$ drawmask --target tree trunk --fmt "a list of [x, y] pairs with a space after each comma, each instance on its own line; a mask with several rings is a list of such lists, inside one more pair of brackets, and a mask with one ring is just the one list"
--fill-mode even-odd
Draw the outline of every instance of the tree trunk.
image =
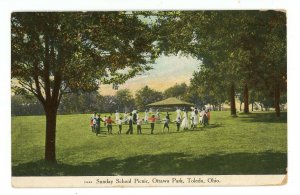
[[241, 100], [240, 102], [240, 111], [242, 111], [242, 106], [243, 102]]
[[274, 101], [276, 114], [277, 117], [280, 117], [280, 91], [278, 81], [275, 85]]
[[244, 87], [244, 112], [245, 114], [249, 114], [249, 95], [247, 82]]
[[251, 109], [252, 111], [253, 112], [254, 103], [252, 101], [252, 105], [251, 103], [252, 107]]
[[236, 112], [235, 97], [235, 91], [234, 84], [231, 85], [230, 94], [230, 102], [231, 112], [231, 116], [236, 116]]
[[45, 161], [48, 162], [52, 163], [56, 163], [56, 152], [55, 148], [56, 144], [56, 124], [57, 108], [53, 106], [49, 106], [45, 109], [46, 115], [46, 129], [45, 148]]

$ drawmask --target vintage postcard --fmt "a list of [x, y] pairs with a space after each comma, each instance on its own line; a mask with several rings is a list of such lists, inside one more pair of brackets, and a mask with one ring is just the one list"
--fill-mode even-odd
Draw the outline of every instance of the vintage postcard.
[[281, 185], [287, 184], [287, 35], [286, 12], [275, 10], [239, 10], [153, 11], [103, 11], [69, 12], [15, 11], [11, 13], [11, 93], [12, 187], [102, 187], [243, 186]]

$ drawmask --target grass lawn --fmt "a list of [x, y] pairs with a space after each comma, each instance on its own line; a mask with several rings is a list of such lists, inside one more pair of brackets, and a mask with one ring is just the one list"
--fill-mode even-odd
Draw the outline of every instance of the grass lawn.
[[[117, 135], [117, 126], [113, 126], [113, 135], [102, 134], [98, 136], [91, 132], [89, 125], [90, 114], [66, 115], [59, 115], [57, 121], [57, 131], [56, 150], [58, 165], [52, 165], [44, 162], [45, 116], [28, 116], [12, 117], [12, 176], [61, 176], [124, 175], [187, 175], [216, 174], [220, 175], [235, 174], [285, 174], [287, 165], [287, 113], [282, 113], [281, 118], [277, 119], [272, 112], [255, 112], [248, 115], [239, 114], [237, 118], [230, 117], [228, 112], [223, 112], [211, 112], [211, 121], [208, 127], [199, 127], [194, 130], [176, 132], [175, 123], [170, 124], [170, 133], [162, 133], [163, 124], [155, 124], [155, 135], [150, 135], [150, 125], [142, 125], [142, 135], [136, 135], [136, 126], [134, 126], [134, 135], [125, 135], [128, 125], [123, 125], [122, 135]], [[171, 119], [177, 115], [172, 112]], [[101, 130], [106, 132], [105, 127]]]

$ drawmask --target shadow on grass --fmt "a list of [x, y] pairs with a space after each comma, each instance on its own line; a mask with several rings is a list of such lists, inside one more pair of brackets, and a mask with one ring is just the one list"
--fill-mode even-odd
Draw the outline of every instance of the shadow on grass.
[[121, 175], [201, 175], [205, 174], [212, 175], [217, 175], [262, 174], [285, 174], [287, 165], [287, 155], [284, 153], [267, 152], [261, 153], [245, 153], [223, 154], [217, 154], [206, 156], [195, 157], [182, 153], [167, 153], [155, 155], [141, 155], [127, 158], [123, 160], [112, 158], [107, 158], [88, 163], [83, 163], [79, 165], [74, 165], [59, 163], [55, 165], [45, 163], [43, 160], [21, 164], [12, 167], [12, 175], [15, 176], [98, 176]]
[[259, 113], [239, 114], [239, 118], [244, 122], [257, 122], [274, 123], [287, 123], [287, 112], [282, 112], [280, 117], [276, 117], [274, 112], [267, 113], [265, 112], [263, 113]]

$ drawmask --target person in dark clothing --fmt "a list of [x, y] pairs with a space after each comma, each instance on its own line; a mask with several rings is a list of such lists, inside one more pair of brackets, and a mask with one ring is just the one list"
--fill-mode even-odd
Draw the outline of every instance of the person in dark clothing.
[[96, 135], [97, 137], [99, 133], [100, 135], [100, 121], [104, 122], [105, 121], [101, 118], [100, 117], [99, 113], [96, 118]]
[[181, 122], [180, 117], [177, 117], [176, 121], [175, 122], [177, 127], [177, 131], [181, 130], [180, 129]]
[[164, 133], [164, 129], [167, 128], [169, 133], [169, 127], [170, 117], [168, 111], [164, 120], [164, 124], [163, 131]]
[[132, 114], [131, 112], [128, 118], [128, 122], [129, 128], [126, 133], [127, 134], [133, 134], [133, 123]]
[[138, 113], [134, 112], [133, 117], [133, 124], [136, 124], [137, 122], [137, 114]]
[[208, 118], [206, 112], [203, 116], [203, 125], [206, 126], [208, 125]]

